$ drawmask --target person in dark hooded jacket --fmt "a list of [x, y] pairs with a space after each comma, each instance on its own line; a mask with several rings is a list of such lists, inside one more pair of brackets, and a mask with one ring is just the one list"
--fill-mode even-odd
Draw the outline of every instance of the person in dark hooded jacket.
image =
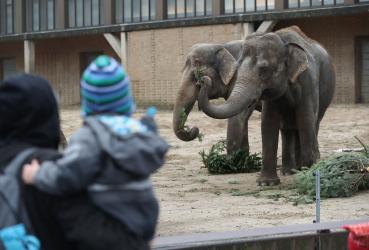
[[164, 158], [169, 146], [157, 133], [152, 119], [136, 120], [131, 117], [135, 107], [130, 88], [130, 80], [121, 65], [112, 58], [105, 56], [99, 56], [84, 72], [81, 82], [82, 112], [84, 118], [84, 126], [73, 135], [62, 158], [55, 161], [45, 161], [40, 165], [35, 161], [25, 166], [23, 172], [23, 179], [26, 183], [35, 185], [39, 189], [54, 195], [69, 194], [86, 190], [92, 202], [103, 211], [115, 218], [127, 227], [129, 231], [147, 245], [153, 239], [158, 218], [158, 203], [155, 197], [149, 176], [164, 164]]
[[[59, 118], [57, 106], [52, 90], [46, 80], [36, 76], [23, 74], [15, 77], [11, 77], [0, 83], [0, 175], [4, 172], [6, 166], [21, 152], [29, 148], [38, 148], [30, 158], [36, 158], [42, 161], [55, 159], [61, 156], [54, 150], [57, 149], [59, 142]], [[45, 193], [40, 192], [33, 187], [29, 186], [24, 186], [21, 190], [24, 203], [30, 219], [33, 229], [42, 242], [42, 249], [73, 249], [67, 242], [62, 228], [57, 222], [53, 216], [51, 211], [55, 210], [53, 197]]]
[[[41, 241], [42, 250], [71, 250], [130, 249], [148, 249], [147, 244], [143, 243], [141, 239], [137, 237], [124, 225], [116, 219], [93, 204], [86, 191], [75, 192], [64, 196], [49, 194], [29, 185], [24, 185], [21, 190], [24, 202], [32, 227], [32, 231]], [[55, 160], [62, 156], [57, 150], [60, 134], [59, 116], [57, 103], [51, 87], [47, 81], [41, 77], [27, 74], [22, 74], [8, 79], [0, 83], [0, 174], [2, 174], [11, 161], [21, 152], [30, 148], [36, 148], [35, 153], [28, 158], [24, 163], [30, 163], [32, 159], [36, 159], [40, 162]], [[19, 176], [21, 182], [21, 172]]]

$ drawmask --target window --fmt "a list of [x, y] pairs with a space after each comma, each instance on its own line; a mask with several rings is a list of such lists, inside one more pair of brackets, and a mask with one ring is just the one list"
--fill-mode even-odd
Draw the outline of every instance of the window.
[[100, 13], [101, 9], [101, 0], [68, 0], [68, 19], [69, 27], [78, 27], [93, 26], [97, 26], [101, 24], [101, 17]]
[[1, 80], [3, 80], [13, 75], [17, 74], [16, 65], [16, 59], [14, 58], [3, 58], [5, 59], [0, 59], [0, 72]]
[[30, 0], [26, 2], [27, 18], [27, 30], [30, 31], [51, 30], [55, 28], [55, 0]]
[[167, 0], [167, 13], [168, 19], [183, 18], [188, 17], [203, 16], [212, 15], [212, 0]]
[[344, 4], [344, 0], [288, 0], [288, 8], [307, 8], [319, 6], [340, 5], [339, 4]]
[[115, 0], [116, 10], [115, 8], [116, 23], [123, 23], [140, 22], [144, 21], [155, 20], [156, 12], [156, 0]]
[[95, 51], [91, 52], [84, 52], [80, 53], [80, 71], [81, 77], [85, 70], [90, 64], [94, 60], [100, 55], [104, 54], [104, 52], [102, 51]]
[[14, 1], [12, 0], [2, 0], [4, 1], [0, 1], [0, 33], [3, 34], [10, 34], [14, 32]]
[[[224, 10], [226, 14], [231, 14], [249, 12], [262, 11], [273, 10], [275, 7], [275, 0], [224, 0]], [[295, 0], [289, 0], [292, 1], [297, 1]]]

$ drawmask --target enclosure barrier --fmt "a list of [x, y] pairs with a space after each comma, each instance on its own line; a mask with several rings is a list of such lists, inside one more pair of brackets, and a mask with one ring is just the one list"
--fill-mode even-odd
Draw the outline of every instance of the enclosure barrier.
[[233, 250], [324, 250], [347, 250], [347, 232], [341, 228], [344, 225], [350, 225], [364, 223], [369, 223], [369, 218], [358, 220], [338, 221], [313, 224], [296, 225], [268, 228], [258, 228], [231, 232], [213, 233], [208, 233], [167, 237], [158, 237], [154, 242], [153, 249], [160, 250], [179, 249], [224, 250], [232, 249]]

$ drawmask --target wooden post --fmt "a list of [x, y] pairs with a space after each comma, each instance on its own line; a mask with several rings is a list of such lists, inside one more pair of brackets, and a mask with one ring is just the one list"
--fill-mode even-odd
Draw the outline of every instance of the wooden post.
[[163, 20], [167, 19], [167, 1], [165, 0], [156, 0], [156, 20]]
[[114, 4], [115, 6], [115, 1], [113, 0], [104, 0], [102, 3], [103, 22], [104, 25], [109, 25], [115, 23], [115, 9]]
[[122, 59], [122, 56], [121, 43], [120, 39], [116, 37], [116, 36], [111, 33], [104, 33], [104, 36], [107, 41], [112, 48], [121, 59]]
[[15, 0], [14, 3], [15, 4], [14, 9], [14, 32], [20, 34], [18, 33], [23, 33], [25, 32], [26, 16], [26, 8], [25, 4], [26, 4], [25, 0]]
[[67, 26], [67, 19], [68, 21], [67, 14], [67, 9], [66, 11], [67, 5], [66, 6], [67, 0], [57, 0], [59, 1], [55, 1], [55, 23], [55, 28], [58, 29], [65, 29]]
[[121, 32], [121, 61], [123, 66], [127, 71], [128, 69], [128, 36], [127, 32]]
[[242, 23], [242, 39], [244, 39], [250, 34], [254, 32], [254, 23], [250, 22], [246, 22], [248, 23]]
[[24, 68], [26, 73], [34, 73], [35, 71], [35, 48], [34, 41], [30, 40], [24, 40]]
[[212, 0], [213, 16], [218, 16], [224, 14], [224, 10], [223, 1], [221, 0]]
[[276, 19], [271, 21], [263, 21], [257, 30], [257, 32], [264, 33], [271, 32], [274, 27], [277, 23]]

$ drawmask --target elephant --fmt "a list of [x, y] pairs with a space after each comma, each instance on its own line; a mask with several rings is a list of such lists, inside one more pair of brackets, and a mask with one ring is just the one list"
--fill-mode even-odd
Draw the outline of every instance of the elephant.
[[[182, 83], [176, 99], [173, 115], [173, 129], [176, 136], [183, 141], [190, 141], [195, 139], [199, 134], [199, 130], [196, 126], [190, 129], [186, 129], [185, 122], [197, 99], [200, 87], [199, 82], [199, 74], [209, 76], [214, 80], [208, 96], [211, 99], [221, 98], [228, 99], [230, 92], [233, 85], [234, 79], [228, 79], [229, 75], [227, 74], [231, 65], [227, 64], [229, 57], [237, 59], [242, 49], [243, 40], [236, 40], [223, 44], [210, 44], [202, 43], [193, 45], [189, 50], [183, 70]], [[231, 153], [239, 149], [243, 149], [249, 152], [248, 131], [248, 117], [252, 112], [241, 112], [238, 115], [228, 119], [227, 138], [227, 152]], [[262, 107], [258, 106], [259, 111]]]
[[335, 72], [333, 62], [327, 51], [317, 42], [309, 38], [296, 26], [293, 26], [268, 33], [253, 33], [244, 39], [242, 55], [236, 60], [228, 56], [229, 64], [227, 80], [236, 75], [236, 81], [228, 99], [223, 105], [210, 104], [208, 96], [213, 84], [211, 77], [204, 76], [198, 98], [199, 105], [206, 114], [213, 118], [222, 119], [229, 118], [247, 110], [251, 112], [256, 101], [261, 100], [263, 107], [261, 118], [262, 150], [263, 167], [257, 181], [258, 185], [276, 185], [280, 183], [277, 171], [277, 154], [279, 131], [281, 131], [282, 143], [282, 174], [290, 174], [304, 166], [308, 167], [315, 163], [320, 156], [317, 137], [320, 123], [327, 109], [333, 98], [335, 87]]

